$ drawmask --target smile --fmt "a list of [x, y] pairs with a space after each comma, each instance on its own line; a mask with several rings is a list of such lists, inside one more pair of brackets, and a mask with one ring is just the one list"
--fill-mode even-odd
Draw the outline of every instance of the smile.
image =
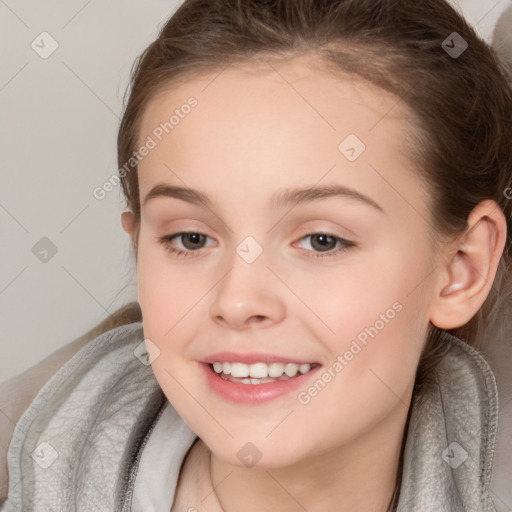
[[287, 380], [295, 377], [299, 374], [307, 374], [316, 363], [311, 364], [307, 363], [303, 364], [274, 362], [269, 364], [261, 362], [253, 364], [246, 364], [239, 362], [216, 362], [212, 365], [214, 371], [224, 380], [232, 382], [240, 382], [246, 384], [259, 384]]
[[241, 404], [257, 404], [281, 397], [294, 396], [293, 393], [302, 388], [306, 388], [309, 382], [322, 366], [317, 363], [284, 363], [274, 362], [269, 364], [263, 363], [255, 363], [249, 364], [234, 362], [223, 362], [217, 361], [213, 363], [199, 363], [204, 372], [208, 388], [224, 400]]

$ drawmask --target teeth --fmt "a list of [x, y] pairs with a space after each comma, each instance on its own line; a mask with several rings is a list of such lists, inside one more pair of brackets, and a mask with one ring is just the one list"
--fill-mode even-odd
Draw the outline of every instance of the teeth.
[[[268, 376], [268, 369], [266, 364], [262, 363], [256, 363], [249, 366], [245, 365], [241, 365], [245, 368], [248, 368], [248, 374], [249, 374], [251, 378], [264, 378]], [[235, 377], [236, 375], [231, 374]]]
[[236, 363], [231, 363], [231, 370], [230, 374], [234, 377], [243, 378], [248, 377], [250, 374], [250, 368], [249, 366], [242, 363], [238, 363], [234, 362]]
[[301, 374], [304, 374], [310, 371], [311, 367], [311, 365], [307, 363], [303, 364], [302, 363], [299, 367], [299, 370]]
[[294, 377], [297, 373], [299, 370], [299, 365], [292, 363], [290, 363], [285, 366], [284, 371], [289, 377]]
[[284, 374], [289, 377], [294, 377], [299, 373], [304, 374], [310, 371], [312, 365], [307, 363], [299, 365], [294, 363], [272, 363], [268, 365], [264, 363], [257, 363], [249, 365], [238, 362], [228, 363], [230, 362], [215, 362], [213, 365], [214, 371], [219, 374], [230, 375], [237, 378], [245, 378], [246, 383], [260, 383], [260, 381], [252, 382], [256, 379], [279, 378]]
[[284, 372], [284, 364], [280, 363], [270, 363], [272, 364], [268, 365], [267, 371], [267, 375], [270, 377], [277, 378], [281, 376]]

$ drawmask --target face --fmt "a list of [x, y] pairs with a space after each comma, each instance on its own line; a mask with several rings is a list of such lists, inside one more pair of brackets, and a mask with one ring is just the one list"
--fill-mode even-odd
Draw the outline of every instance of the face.
[[[138, 144], [153, 146], [139, 164], [141, 211], [137, 267], [144, 332], [156, 378], [177, 412], [220, 459], [241, 466], [244, 450], [261, 454], [260, 467], [285, 466], [367, 442], [404, 423], [427, 326], [434, 254], [429, 235], [427, 196], [404, 149], [411, 135], [406, 112], [395, 98], [373, 86], [321, 70], [310, 58], [302, 57], [269, 66], [250, 65], [199, 75], [156, 96], [143, 114]], [[293, 362], [305, 364], [295, 377], [268, 383], [234, 383], [223, 380], [208, 363], [246, 362], [251, 370], [268, 372], [271, 362], [285, 363], [272, 368], [295, 373]], [[163, 124], [174, 114], [172, 129]], [[230, 365], [240, 371], [242, 376], [246, 365]]]

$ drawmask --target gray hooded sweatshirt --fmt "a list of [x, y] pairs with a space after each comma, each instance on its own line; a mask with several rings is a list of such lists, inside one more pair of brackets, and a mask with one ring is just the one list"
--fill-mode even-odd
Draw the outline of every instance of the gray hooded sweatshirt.
[[[108, 331], [88, 343], [58, 370], [41, 390], [17, 423], [8, 451], [9, 488], [7, 501], [0, 507], [0, 512], [108, 512], [167, 512], [171, 510], [181, 465], [196, 436], [168, 401], [155, 378], [149, 363], [144, 357], [144, 336], [141, 321]], [[405, 512], [496, 512], [489, 490], [498, 418], [497, 388], [492, 370], [481, 354], [460, 339], [446, 334], [449, 350], [436, 368], [435, 384], [428, 387], [421, 396], [414, 396], [408, 425], [398, 511]]]

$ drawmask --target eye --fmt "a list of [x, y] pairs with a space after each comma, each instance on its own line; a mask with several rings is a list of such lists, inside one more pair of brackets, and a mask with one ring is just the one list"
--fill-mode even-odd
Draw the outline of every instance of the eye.
[[[201, 249], [204, 242], [207, 236], [198, 232], [181, 232], [164, 236], [159, 238], [158, 242], [163, 245], [165, 249], [176, 256], [188, 256]], [[176, 248], [172, 242], [174, 238], [182, 239], [185, 249]]]
[[[315, 233], [310, 233], [304, 236], [301, 240], [309, 239], [310, 237], [311, 241], [309, 244], [314, 250], [319, 249], [320, 253], [311, 254], [311, 257], [318, 258], [334, 257], [345, 251], [349, 250], [351, 248], [356, 246], [356, 244], [348, 240], [328, 233], [319, 232]], [[341, 244], [335, 249], [337, 243]]]
[[[158, 243], [162, 244], [167, 251], [178, 257], [185, 256], [189, 256], [203, 248], [205, 240], [210, 237], [198, 232], [179, 232], [158, 238]], [[318, 232], [316, 233], [310, 233], [301, 238], [301, 240], [311, 238], [310, 246], [314, 251], [318, 250], [321, 252], [311, 254], [310, 257], [319, 258], [333, 257], [356, 246], [353, 242], [328, 233]], [[184, 247], [183, 249], [175, 246], [173, 242], [174, 238], [181, 239]]]

